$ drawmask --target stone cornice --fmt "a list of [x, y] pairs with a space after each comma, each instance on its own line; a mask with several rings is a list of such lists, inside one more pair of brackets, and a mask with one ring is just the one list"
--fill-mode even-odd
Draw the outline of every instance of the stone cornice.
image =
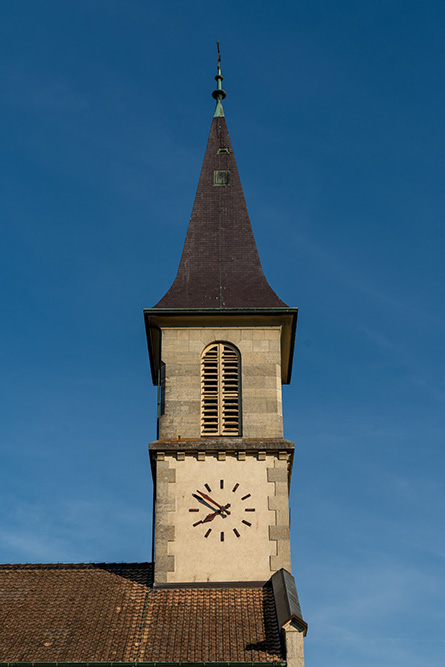
[[213, 452], [223, 451], [228, 452], [248, 451], [253, 452], [265, 451], [269, 453], [282, 451], [293, 453], [295, 447], [293, 442], [282, 438], [264, 439], [256, 439], [234, 438], [221, 437], [217, 438], [205, 438], [189, 440], [185, 439], [167, 440], [157, 440], [149, 443], [149, 452], [196, 452], [200, 451]]

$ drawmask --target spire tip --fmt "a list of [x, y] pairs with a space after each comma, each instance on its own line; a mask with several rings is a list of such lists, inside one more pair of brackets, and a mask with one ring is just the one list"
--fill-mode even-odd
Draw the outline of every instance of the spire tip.
[[217, 40], [218, 63], [217, 68], [217, 75], [214, 77], [217, 82], [217, 87], [212, 93], [212, 97], [217, 101], [217, 105], [221, 105], [221, 101], [226, 97], [226, 92], [222, 88], [221, 81], [222, 83], [223, 77], [221, 74], [221, 63], [220, 42]]

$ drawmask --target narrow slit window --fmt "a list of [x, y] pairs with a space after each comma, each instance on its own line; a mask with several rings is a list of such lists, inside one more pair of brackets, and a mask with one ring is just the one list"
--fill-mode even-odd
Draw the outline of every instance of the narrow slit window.
[[241, 435], [240, 358], [238, 350], [232, 346], [222, 343], [215, 343], [206, 348], [202, 356], [201, 371], [201, 435], [206, 436], [237, 436]]

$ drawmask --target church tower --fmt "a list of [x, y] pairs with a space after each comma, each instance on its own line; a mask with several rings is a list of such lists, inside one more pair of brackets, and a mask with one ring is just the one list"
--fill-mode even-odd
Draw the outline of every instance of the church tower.
[[218, 58], [216, 107], [184, 248], [175, 282], [157, 305], [144, 311], [152, 378], [158, 389], [158, 434], [149, 447], [154, 486], [154, 563], [0, 564], [0, 666], [112, 665], [116, 667], [161, 665], [196, 667], [200, 665], [304, 667], [304, 638], [307, 628], [301, 613], [295, 582], [291, 574], [288, 501], [294, 445], [283, 437], [281, 386], [290, 381], [297, 309], [287, 307], [269, 286], [261, 267], [223, 111], [222, 75]]
[[152, 378], [158, 389], [158, 438], [148, 446], [155, 486], [154, 587], [165, 588], [187, 586], [262, 585], [281, 570], [287, 575], [291, 570], [288, 502], [294, 445], [283, 437], [281, 386], [290, 382], [298, 309], [288, 307], [269, 286], [261, 267], [224, 114], [221, 66], [218, 58], [217, 87], [212, 94], [217, 102], [178, 273], [170, 289], [154, 307], [144, 311]]

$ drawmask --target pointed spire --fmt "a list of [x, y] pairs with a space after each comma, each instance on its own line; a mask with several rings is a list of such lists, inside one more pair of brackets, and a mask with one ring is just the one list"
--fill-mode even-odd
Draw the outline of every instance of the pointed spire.
[[233, 151], [222, 107], [222, 100], [226, 94], [221, 86], [220, 52], [218, 42], [218, 72], [216, 76], [217, 89], [211, 94], [217, 101], [192, 213], [177, 275], [173, 284], [154, 308], [176, 309], [229, 308], [287, 308], [286, 304], [278, 297], [269, 285], [263, 273], [255, 242]]
[[222, 88], [221, 83], [223, 79], [221, 72], [221, 63], [220, 46], [220, 42], [217, 42], [218, 57], [217, 74], [214, 79], [217, 81], [217, 87], [212, 93], [212, 97], [217, 101], [216, 108], [214, 113], [214, 117], [224, 117], [224, 112], [222, 104], [222, 100], [226, 97], [226, 92]]

